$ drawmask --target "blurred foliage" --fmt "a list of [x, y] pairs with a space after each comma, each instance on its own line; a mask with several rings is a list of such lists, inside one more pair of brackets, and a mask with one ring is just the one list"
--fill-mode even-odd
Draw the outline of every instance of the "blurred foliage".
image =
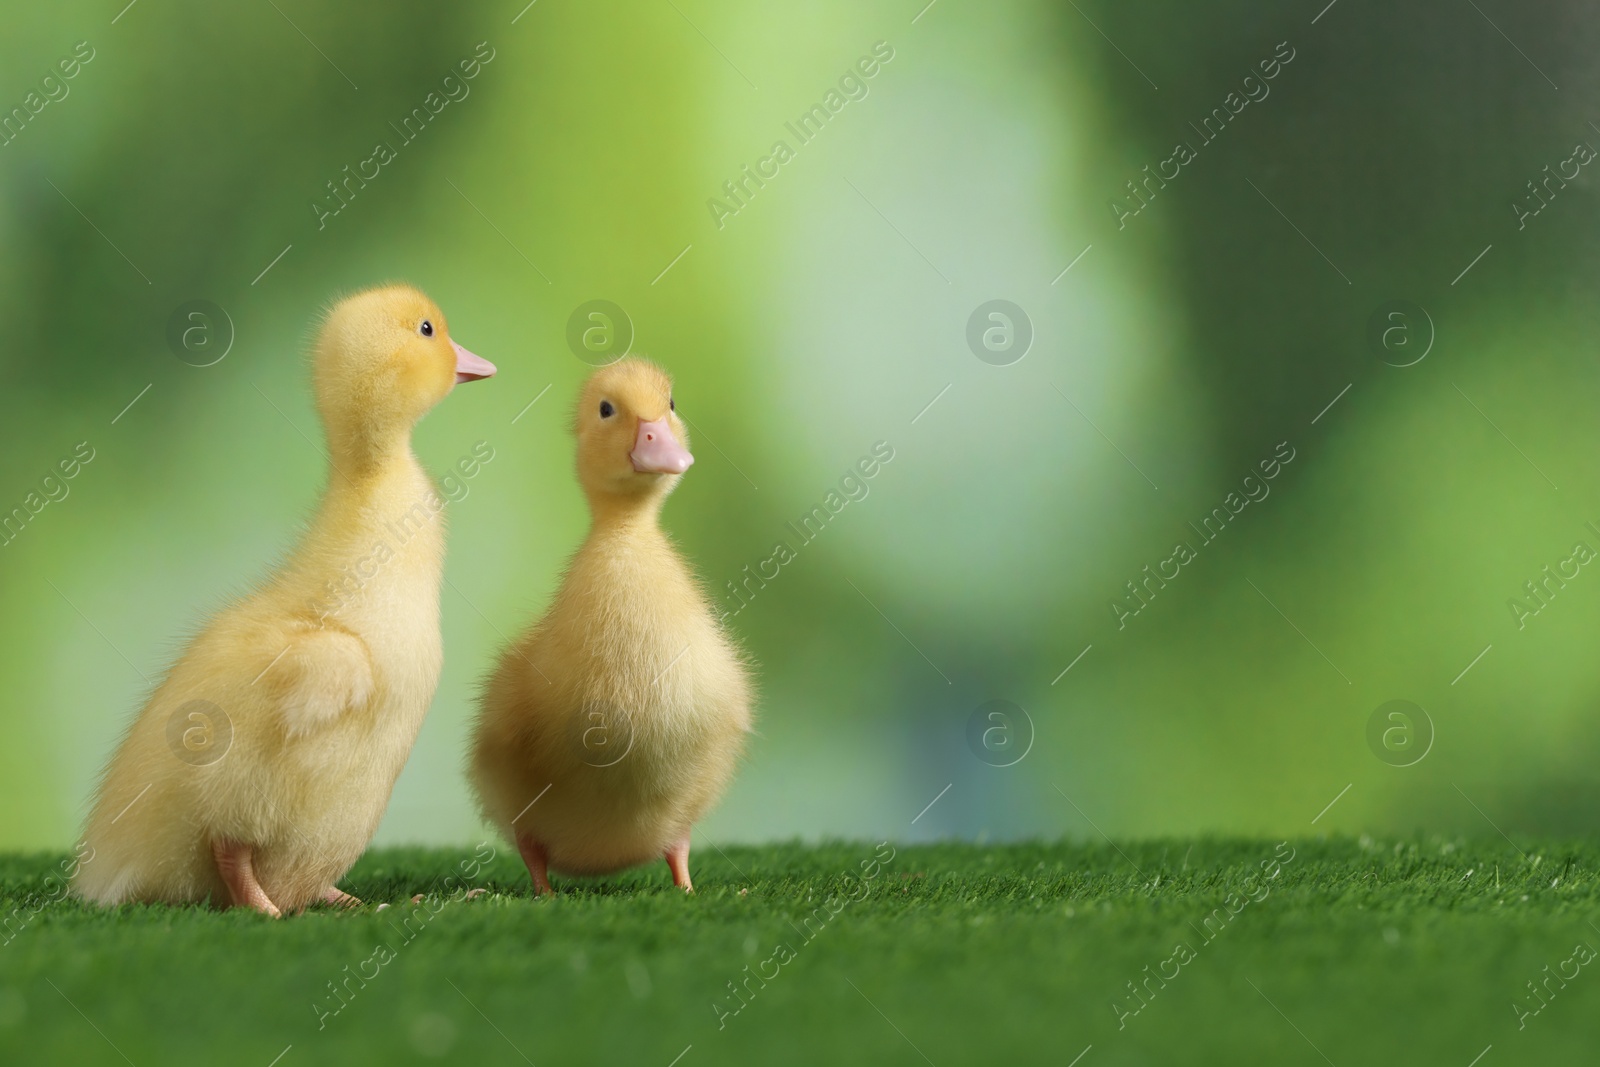
[[[1203, 5], [830, 3], [802, 11], [713, 0], [565, 5], [88, 4], [11, 11], [0, 51], [0, 110], [19, 105], [81, 40], [95, 55], [0, 153], [0, 294], [11, 342], [0, 353], [0, 509], [12, 508], [82, 441], [96, 458], [1, 551], [0, 845], [59, 846], [71, 839], [96, 770], [186, 632], [262, 574], [291, 541], [323, 478], [303, 354], [316, 310], [341, 291], [400, 277], [435, 295], [462, 341], [501, 365], [500, 377], [454, 395], [418, 429], [417, 453], [439, 471], [484, 439], [497, 455], [452, 510], [444, 682], [380, 836], [387, 841], [476, 839], [458, 765], [474, 688], [499, 646], [539, 609], [586, 525], [565, 425], [585, 365], [566, 348], [566, 319], [581, 302], [608, 298], [628, 310], [640, 350], [670, 367], [700, 458], [665, 517], [715, 594], [757, 561], [880, 440], [896, 458], [730, 622], [761, 668], [761, 733], [732, 796], [705, 827], [716, 838], [1301, 831], [1338, 794], [1317, 828], [1432, 825], [1572, 832], [1597, 800], [1592, 634], [1600, 623], [1600, 581], [1585, 570], [1521, 629], [1506, 603], [1600, 522], [1588, 427], [1594, 404], [1595, 183], [1587, 168], [1521, 229], [1510, 205], [1579, 141], [1600, 145], [1590, 114], [1596, 24], [1575, 5]], [[495, 58], [323, 228], [311, 205], [483, 43]], [[200, 369], [174, 358], [165, 337], [173, 309], [197, 298], [226, 308], [237, 337], [225, 360]], [[998, 297], [1023, 306], [1036, 332], [1027, 358], [1002, 368], [978, 361], [964, 339], [973, 308]], [[1426, 708], [1437, 736], [1424, 761], [1395, 768], [1368, 749], [1368, 717], [1395, 697]], [[1398, 298], [1426, 307], [1438, 337], [1422, 363], [1388, 367], [1366, 339], [1372, 312]], [[1028, 709], [1033, 746], [1014, 767], [986, 765], [967, 743], [974, 709], [996, 697]], [[1297, 456], [1212, 544], [1188, 532], [1285, 440]], [[803, 145], [787, 129], [880, 42], [894, 55]], [[1210, 145], [1191, 130], [1283, 42], [1295, 55]], [[1121, 228], [1107, 204], [1184, 140], [1197, 156]], [[1198, 553], [1123, 629], [1110, 605], [1183, 539]], [[795, 154], [720, 227], [707, 204], [781, 138]]]

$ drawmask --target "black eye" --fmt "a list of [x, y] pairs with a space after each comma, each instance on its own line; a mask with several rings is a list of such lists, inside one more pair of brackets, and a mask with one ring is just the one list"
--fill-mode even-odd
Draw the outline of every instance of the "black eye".
[[419, 327], [419, 331], [423, 337], [431, 337], [434, 333], [434, 328], [430, 320], [423, 320]]
[[669, 397], [669, 409], [675, 412], [675, 399]]
[[601, 418], [610, 418], [614, 413], [615, 409], [610, 401], [604, 400], [600, 403], [599, 411]]

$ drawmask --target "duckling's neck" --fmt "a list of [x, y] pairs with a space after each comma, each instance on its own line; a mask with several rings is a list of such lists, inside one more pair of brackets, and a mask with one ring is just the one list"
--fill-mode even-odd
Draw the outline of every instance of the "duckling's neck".
[[591, 538], [602, 536], [611, 537], [620, 536], [661, 537], [659, 518], [664, 497], [654, 492], [638, 496], [626, 497], [591, 495], [589, 499], [591, 518]]
[[417, 607], [436, 601], [443, 560], [443, 499], [407, 446], [379, 455], [333, 455], [328, 484], [310, 526], [277, 583], [308, 612], [321, 618], [336, 616], [349, 625], [364, 617], [369, 609], [393, 615], [392, 595], [396, 588], [411, 587]]
[[345, 554], [353, 547], [365, 551], [398, 516], [437, 512], [435, 487], [412, 452], [409, 429], [397, 432], [377, 434], [328, 433], [330, 467], [328, 481], [306, 541], [314, 557], [322, 550]]
[[332, 454], [328, 483], [319, 506], [317, 519], [312, 524], [309, 540], [327, 547], [347, 542], [363, 548], [399, 516], [437, 513], [442, 507], [437, 490], [406, 442], [381, 453]]
[[332, 485], [339, 486], [342, 482], [353, 487], [370, 481], [384, 472], [416, 464], [411, 449], [411, 433], [409, 427], [391, 430], [368, 429], [328, 433], [329, 453], [332, 466]]

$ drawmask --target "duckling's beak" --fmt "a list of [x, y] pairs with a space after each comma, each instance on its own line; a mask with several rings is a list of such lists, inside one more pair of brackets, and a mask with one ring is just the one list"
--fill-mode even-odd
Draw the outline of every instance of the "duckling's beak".
[[452, 339], [450, 343], [456, 355], [456, 384], [492, 377], [497, 371], [495, 365], [461, 346]]
[[676, 438], [668, 421], [664, 419], [653, 421], [640, 420], [638, 428], [635, 446], [630, 455], [635, 471], [670, 474], [683, 474], [693, 462], [693, 457]]

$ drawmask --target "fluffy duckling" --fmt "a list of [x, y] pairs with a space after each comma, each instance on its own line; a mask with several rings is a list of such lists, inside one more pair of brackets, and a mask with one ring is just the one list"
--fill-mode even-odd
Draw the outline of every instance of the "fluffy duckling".
[[274, 917], [317, 903], [359, 904], [335, 886], [370, 842], [434, 693], [442, 662], [439, 610], [444, 546], [442, 500], [410, 449], [412, 426], [459, 382], [489, 377], [496, 368], [454, 342], [440, 308], [415, 288], [396, 286], [359, 292], [328, 311], [314, 348], [314, 388], [331, 460], [328, 485], [298, 548], [252, 595], [220, 612], [190, 643], [138, 715], [102, 776], [84, 837], [92, 857], [78, 866], [75, 893], [96, 903], [204, 901], [251, 908]]
[[628, 358], [598, 370], [584, 385], [576, 414], [577, 470], [592, 515], [591, 526], [546, 614], [504, 652], [485, 689], [471, 747], [468, 773], [485, 817], [519, 848], [538, 893], [551, 893], [548, 869], [575, 875], [603, 874], [665, 857], [677, 887], [692, 890], [688, 861], [691, 827], [720, 796], [732, 777], [751, 724], [751, 689], [746, 669], [693, 575], [658, 524], [661, 505], [693, 461], [668, 376], [652, 363]]

